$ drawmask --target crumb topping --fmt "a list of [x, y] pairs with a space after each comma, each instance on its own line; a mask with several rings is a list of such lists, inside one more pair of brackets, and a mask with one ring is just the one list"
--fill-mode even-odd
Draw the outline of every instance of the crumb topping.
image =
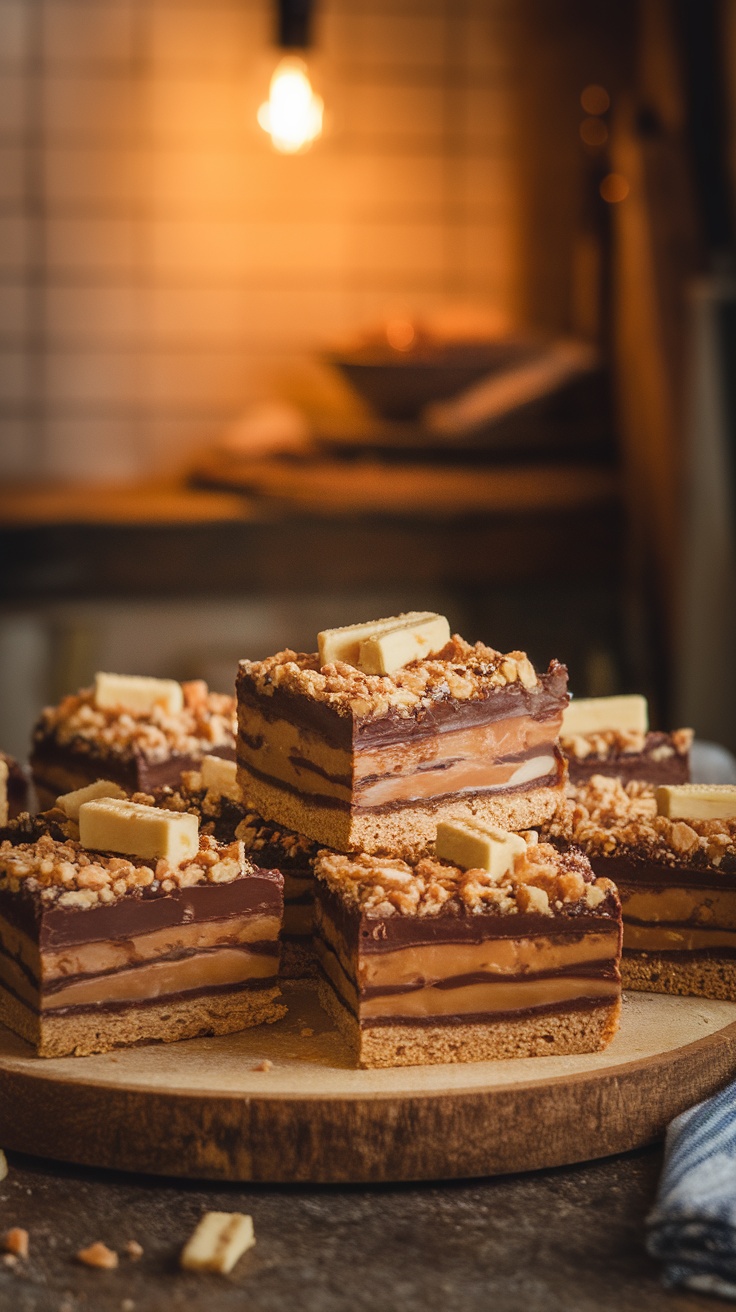
[[93, 689], [89, 688], [63, 698], [59, 704], [44, 710], [34, 730], [34, 745], [50, 740], [63, 747], [73, 745], [76, 750], [88, 751], [91, 755], [113, 755], [127, 759], [138, 755], [151, 762], [160, 762], [172, 755], [201, 756], [215, 748], [234, 747], [237, 724], [235, 702], [232, 696], [210, 692], [202, 680], [183, 684], [184, 706], [181, 712], [172, 715], [159, 706], [143, 714], [121, 709], [101, 709], [95, 705]]
[[227, 835], [242, 842], [245, 850], [255, 861], [266, 852], [269, 862], [276, 855], [280, 861], [301, 869], [309, 863], [321, 846], [309, 838], [264, 819], [255, 811], [224, 796], [215, 789], [207, 791], [201, 787], [201, 775], [197, 770], [183, 773], [180, 784], [156, 789], [154, 794], [136, 793], [131, 800], [148, 805], [154, 805], [170, 811], [191, 812], [200, 818], [200, 833], [213, 834], [224, 842], [226, 829]]
[[690, 750], [694, 735], [692, 729], [681, 729], [669, 734], [646, 734], [636, 730], [624, 730], [615, 729], [586, 734], [560, 735], [560, 744], [565, 754], [579, 760], [585, 760], [592, 756], [603, 760], [613, 756], [642, 753], [649, 747], [648, 755], [655, 761], [661, 761], [677, 755], [686, 756]]
[[391, 711], [409, 715], [417, 706], [451, 698], [460, 701], [483, 698], [493, 689], [518, 683], [528, 690], [535, 689], [540, 681], [531, 662], [524, 652], [500, 653], [479, 642], [472, 646], [458, 635], [454, 635], [442, 651], [430, 657], [414, 661], [388, 675], [369, 675], [354, 666], [340, 661], [320, 666], [318, 653], [300, 653], [287, 649], [261, 661], [241, 661], [240, 678], [247, 677], [260, 695], [271, 695], [278, 689], [302, 695], [331, 706], [341, 714], [375, 719]]
[[6, 841], [0, 844], [0, 890], [18, 893], [24, 890], [39, 895], [42, 903], [70, 909], [83, 909], [115, 902], [127, 896], [163, 895], [201, 883], [228, 883], [254, 870], [245, 856], [243, 844], [237, 841], [226, 846], [218, 844], [210, 835], [200, 835], [199, 852], [188, 862], [174, 867], [164, 858], [149, 863], [139, 858], [89, 852], [73, 839], [60, 840], [44, 833], [36, 842], [16, 845]]
[[245, 817], [236, 829], [236, 837], [244, 843], [245, 850], [256, 859], [266, 849], [278, 849], [284, 861], [301, 868], [309, 864], [319, 850], [321, 845], [305, 836], [265, 820], [257, 812], [246, 810]]
[[381, 918], [396, 915], [425, 917], [443, 914], [479, 914], [491, 911], [506, 915], [530, 912], [552, 916], [557, 912], [595, 909], [617, 891], [612, 881], [594, 876], [587, 857], [573, 849], [561, 854], [553, 845], [538, 842], [536, 833], [527, 834], [527, 850], [516, 857], [514, 868], [499, 879], [480, 869], [462, 870], [450, 863], [426, 856], [411, 864], [399, 859], [363, 854], [348, 856], [322, 850], [315, 861], [314, 871], [346, 904], [359, 909], [367, 916]]
[[569, 788], [569, 797], [547, 829], [550, 836], [573, 842], [592, 856], [632, 855], [671, 866], [683, 865], [730, 869], [736, 868], [736, 820], [674, 820], [658, 815], [654, 787], [642, 781], [631, 781], [624, 786], [614, 777], [595, 775], [583, 785]]

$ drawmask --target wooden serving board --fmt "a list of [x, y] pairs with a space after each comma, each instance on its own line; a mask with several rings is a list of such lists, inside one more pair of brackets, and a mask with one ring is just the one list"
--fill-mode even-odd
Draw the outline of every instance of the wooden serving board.
[[232, 1036], [129, 1049], [95, 1057], [45, 1060], [32, 1056], [25, 1042], [0, 1029], [0, 1143], [4, 1147], [75, 1163], [165, 1175], [265, 1182], [376, 1182], [478, 1176], [549, 1167], [614, 1154], [658, 1139], [672, 1116], [721, 1087], [736, 1070], [736, 1004], [635, 993], [625, 996], [621, 1031], [605, 1054], [372, 1071], [351, 1070], [342, 1040], [307, 986], [288, 988], [289, 1014], [283, 1021]]

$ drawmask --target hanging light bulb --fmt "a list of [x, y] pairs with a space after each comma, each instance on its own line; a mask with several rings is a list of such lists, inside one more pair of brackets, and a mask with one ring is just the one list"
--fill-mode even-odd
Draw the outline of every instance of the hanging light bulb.
[[286, 55], [278, 64], [272, 76], [270, 84], [269, 99], [261, 105], [258, 111], [258, 122], [262, 129], [270, 135], [274, 147], [281, 153], [295, 153], [308, 148], [322, 132], [323, 114], [323, 100], [313, 92], [305, 60], [293, 55]]
[[305, 54], [311, 43], [312, 0], [277, 0], [277, 41], [283, 54], [271, 78], [269, 97], [259, 108], [257, 118], [262, 129], [270, 135], [274, 148], [283, 153], [293, 154], [308, 149], [314, 140], [321, 135], [323, 124], [323, 101], [314, 91], [310, 80]]

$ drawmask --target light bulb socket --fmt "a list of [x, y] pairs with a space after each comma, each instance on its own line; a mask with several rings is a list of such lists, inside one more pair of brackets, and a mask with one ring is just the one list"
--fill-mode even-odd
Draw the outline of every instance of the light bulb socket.
[[311, 43], [312, 9], [312, 0], [278, 0], [278, 23], [277, 40], [280, 47], [284, 49], [307, 49]]

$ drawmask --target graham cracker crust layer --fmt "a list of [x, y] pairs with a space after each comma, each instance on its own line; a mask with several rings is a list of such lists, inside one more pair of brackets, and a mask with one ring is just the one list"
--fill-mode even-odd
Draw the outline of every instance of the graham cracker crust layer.
[[55, 1018], [35, 1015], [10, 993], [0, 991], [0, 1020], [36, 1048], [40, 1057], [83, 1056], [110, 1051], [117, 1047], [158, 1041], [167, 1043], [189, 1038], [231, 1033], [263, 1023], [273, 1023], [286, 1014], [286, 1007], [275, 1000], [281, 995], [277, 985], [265, 990], [233, 990], [223, 993], [141, 1007], [132, 1006], [119, 1011], [96, 1014], [80, 1013]]
[[470, 813], [483, 821], [504, 829], [517, 831], [538, 826], [550, 820], [564, 800], [564, 783], [492, 796], [454, 797], [439, 801], [417, 802], [384, 812], [358, 813], [320, 806], [289, 791], [256, 778], [239, 764], [238, 781], [250, 804], [264, 817], [338, 851], [390, 852], [396, 857], [413, 858], [426, 854], [434, 842], [438, 822]]
[[320, 1004], [336, 1023], [349, 1046], [355, 1065], [362, 1069], [483, 1061], [524, 1057], [587, 1053], [603, 1050], [618, 1031], [621, 1006], [620, 996], [610, 1004], [594, 1008], [477, 1023], [421, 1026], [381, 1025], [362, 1030], [323, 976], [318, 983]]
[[693, 953], [691, 960], [684, 957], [673, 958], [650, 952], [624, 952], [621, 959], [622, 988], [637, 991], [664, 993], [682, 996], [693, 996], [728, 1001], [736, 1001], [736, 960], [732, 958], [706, 957]]

